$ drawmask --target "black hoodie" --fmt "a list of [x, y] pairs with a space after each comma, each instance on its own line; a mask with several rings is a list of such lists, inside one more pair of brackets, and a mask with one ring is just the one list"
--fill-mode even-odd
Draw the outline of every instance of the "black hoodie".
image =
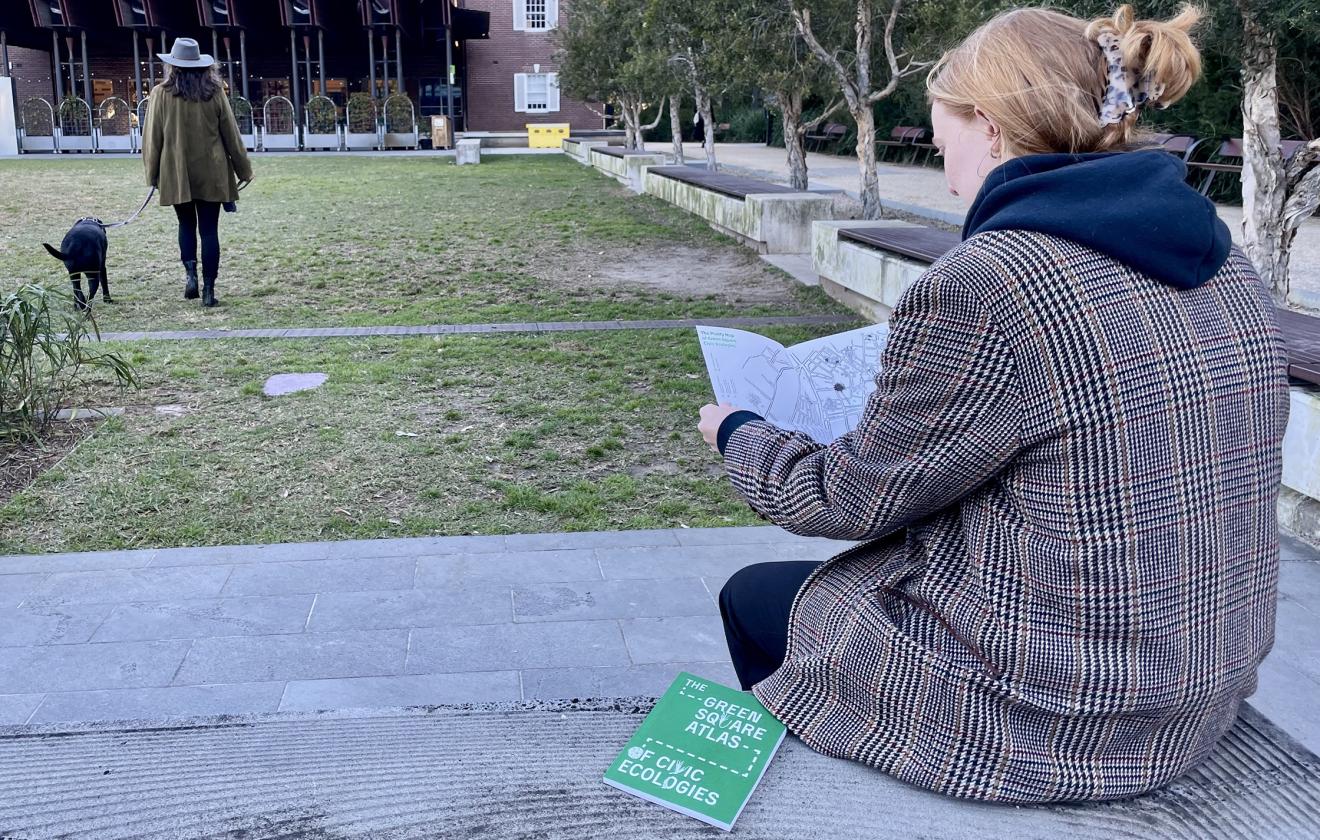
[[1094, 249], [1162, 283], [1181, 289], [1195, 288], [1210, 279], [1226, 263], [1232, 243], [1229, 229], [1218, 217], [1213, 203], [1185, 183], [1186, 167], [1180, 159], [1160, 149], [1136, 152], [1032, 155], [1008, 160], [989, 174], [967, 215], [962, 238], [992, 230], [1029, 230], [1063, 238]]

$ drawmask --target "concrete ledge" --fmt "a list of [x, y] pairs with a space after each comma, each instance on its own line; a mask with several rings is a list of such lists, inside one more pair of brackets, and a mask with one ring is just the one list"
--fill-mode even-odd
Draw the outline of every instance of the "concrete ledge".
[[806, 253], [811, 250], [811, 226], [815, 220], [832, 218], [834, 202], [832, 197], [815, 193], [779, 193], [751, 194], [742, 199], [705, 189], [696, 185], [646, 171], [643, 179], [644, 191], [703, 218], [714, 228], [731, 236], [763, 254], [793, 254]]
[[871, 221], [849, 220], [845, 221], [817, 221], [812, 224], [812, 253], [813, 265], [826, 292], [850, 308], [877, 322], [888, 320], [902, 293], [929, 268], [926, 264], [859, 243], [840, 239], [839, 231], [846, 228], [878, 228], [913, 227], [907, 222], [880, 220]]
[[561, 148], [568, 155], [584, 165], [591, 165], [587, 157], [591, 147], [608, 145], [608, 141], [604, 139], [585, 139], [574, 137], [561, 140]]
[[620, 156], [602, 154], [591, 148], [586, 151], [590, 164], [599, 171], [614, 178], [634, 192], [639, 193], [644, 191], [644, 176], [647, 167], [666, 165], [666, 156], [661, 153], [631, 154]]
[[[404, 837], [679, 838], [721, 836], [698, 822], [604, 786], [601, 776], [650, 708], [646, 697], [549, 703], [298, 713], [92, 725], [0, 728], [8, 760], [0, 767], [0, 821], [8, 835], [33, 840], [61, 837], [140, 838], [148, 825], [152, 837]], [[1315, 757], [1246, 705], [1235, 726], [1202, 765], [1164, 789], [1134, 799], [1068, 806], [1017, 807], [962, 801], [907, 785], [865, 766], [822, 756], [788, 737], [737, 823], [738, 837], [764, 839], [814, 836], [874, 840], [920, 836], [993, 840], [1110, 840], [1118, 836], [1249, 840], [1315, 836], [1319, 830], [1320, 772]]]

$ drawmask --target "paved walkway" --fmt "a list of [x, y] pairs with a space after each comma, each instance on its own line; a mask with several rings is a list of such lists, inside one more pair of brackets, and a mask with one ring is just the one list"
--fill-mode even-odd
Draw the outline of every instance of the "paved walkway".
[[[918, 166], [882, 165], [878, 169], [883, 204], [892, 209], [957, 225], [962, 224], [966, 209], [961, 199], [949, 194], [943, 172], [938, 169]], [[1291, 265], [1294, 298], [1307, 308], [1320, 309], [1320, 218], [1311, 218], [1304, 223], [1295, 241]], [[786, 184], [788, 177], [784, 150], [757, 144], [717, 144], [717, 158], [722, 165], [746, 174]], [[840, 189], [855, 197], [858, 193], [859, 175], [855, 157], [808, 152], [807, 159], [811, 187]], [[1218, 213], [1233, 233], [1235, 241], [1241, 241], [1242, 211], [1240, 207], [1218, 205]], [[698, 144], [684, 144], [685, 154], [689, 162], [704, 161], [704, 153]], [[649, 148], [669, 151], [669, 144], [650, 143]]]
[[856, 320], [855, 316], [821, 315], [817, 316], [780, 316], [686, 319], [549, 322], [523, 322], [425, 325], [300, 328], [180, 330], [161, 331], [101, 332], [101, 341], [153, 340], [197, 340], [247, 338], [272, 339], [383, 336], [537, 333], [586, 331], [617, 331], [691, 328], [701, 325], [736, 327], [827, 325], [850, 323]]
[[[734, 682], [715, 599], [726, 578], [745, 565], [766, 560], [826, 559], [847, 544], [795, 536], [770, 527], [375, 540], [0, 557], [0, 724], [12, 724], [568, 698], [658, 695], [681, 668], [727, 684]], [[1286, 539], [1276, 648], [1265, 664], [1255, 706], [1311, 749], [1320, 753], [1320, 719], [1313, 704], [1320, 693], [1320, 552]]]

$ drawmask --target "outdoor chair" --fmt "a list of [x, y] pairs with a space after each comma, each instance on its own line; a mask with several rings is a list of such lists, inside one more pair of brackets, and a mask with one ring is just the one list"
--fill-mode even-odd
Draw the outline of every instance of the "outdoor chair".
[[890, 139], [876, 141], [879, 159], [884, 160], [889, 148], [908, 149], [912, 151], [908, 162], [914, 162], [919, 149], [926, 149], [928, 154], [936, 147], [924, 141], [928, 133], [926, 129], [915, 126], [898, 126], [891, 130]]
[[841, 123], [829, 122], [820, 131], [814, 134], [808, 133], [805, 137], [808, 151], [820, 151], [829, 146], [838, 147], [847, 133], [847, 127]]

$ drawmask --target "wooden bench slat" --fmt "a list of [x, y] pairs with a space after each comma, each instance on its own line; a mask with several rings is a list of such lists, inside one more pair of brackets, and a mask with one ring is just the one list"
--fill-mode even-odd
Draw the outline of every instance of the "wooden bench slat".
[[[844, 228], [839, 231], [839, 238], [860, 243], [922, 262], [931, 263], [962, 241], [958, 234], [933, 228], [914, 226], [879, 228]], [[1314, 384], [1320, 384], [1320, 318], [1277, 307], [1276, 312], [1281, 331], [1288, 350], [1290, 377]]]
[[782, 194], [800, 192], [791, 187], [745, 177], [724, 174], [686, 166], [667, 166], [663, 167], [651, 167], [648, 172], [694, 185], [715, 192], [735, 198], [744, 199], [751, 194]]
[[638, 155], [660, 155], [663, 153], [658, 152], [639, 150], [629, 150], [614, 146], [593, 146], [591, 151], [610, 156], [620, 158]]
[[920, 261], [933, 262], [957, 245], [962, 240], [958, 234], [933, 228], [913, 227], [868, 228], [846, 228], [839, 231], [839, 237], [887, 250]]

